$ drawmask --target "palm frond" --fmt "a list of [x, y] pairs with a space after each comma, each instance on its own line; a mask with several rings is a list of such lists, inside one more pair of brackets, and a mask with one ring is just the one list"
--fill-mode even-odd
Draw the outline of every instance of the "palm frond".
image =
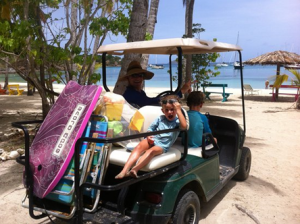
[[279, 88], [282, 84], [284, 82], [288, 81], [289, 76], [285, 74], [281, 74], [283, 75], [276, 75], [276, 77], [275, 81], [273, 85], [275, 88]]
[[290, 72], [294, 75], [296, 79], [291, 80], [293, 81], [293, 84], [298, 85], [300, 85], [300, 74], [299, 70], [287, 70]]

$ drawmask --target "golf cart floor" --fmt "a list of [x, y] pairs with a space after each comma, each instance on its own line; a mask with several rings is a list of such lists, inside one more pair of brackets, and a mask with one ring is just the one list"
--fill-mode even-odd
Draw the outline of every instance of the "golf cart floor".
[[220, 179], [221, 181], [228, 176], [234, 172], [234, 168], [228, 166], [220, 165], [219, 167]]

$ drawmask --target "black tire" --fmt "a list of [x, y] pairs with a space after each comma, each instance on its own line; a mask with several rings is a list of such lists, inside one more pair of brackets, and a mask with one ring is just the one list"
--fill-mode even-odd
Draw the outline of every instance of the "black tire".
[[240, 163], [239, 171], [238, 172], [234, 177], [234, 179], [241, 181], [242, 181], [246, 180], [249, 176], [250, 171], [251, 167], [251, 159], [252, 161], [251, 153], [250, 149], [246, 147], [243, 147], [242, 152]]
[[176, 207], [173, 214], [172, 223], [177, 224], [198, 224], [200, 219], [200, 202], [198, 197], [196, 193], [192, 191], [188, 190], [189, 191], [184, 191], [179, 197], [177, 201]]

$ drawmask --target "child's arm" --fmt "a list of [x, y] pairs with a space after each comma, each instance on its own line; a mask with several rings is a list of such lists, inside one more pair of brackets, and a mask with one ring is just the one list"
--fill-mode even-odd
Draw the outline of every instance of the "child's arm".
[[180, 124], [180, 128], [181, 130], [185, 130], [187, 127], [186, 119], [185, 118], [183, 114], [181, 109], [181, 105], [177, 102], [174, 102], [174, 105], [176, 109], [177, 116], [179, 120]]

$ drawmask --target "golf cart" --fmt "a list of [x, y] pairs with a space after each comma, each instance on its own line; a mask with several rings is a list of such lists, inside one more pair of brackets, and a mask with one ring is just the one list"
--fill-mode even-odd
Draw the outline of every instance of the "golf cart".
[[[128, 158], [130, 153], [122, 143], [139, 139], [152, 135], [178, 131], [180, 129], [173, 129], [155, 132], [147, 132], [146, 130], [153, 120], [161, 114], [160, 106], [147, 106], [137, 109], [144, 119], [139, 131], [124, 135], [115, 135], [116, 130], [119, 130], [120, 125], [108, 127], [106, 136], [102, 138], [95, 138], [84, 134], [75, 140], [74, 157], [69, 166], [73, 173], [73, 177], [69, 178], [72, 186], [67, 198], [62, 188], [56, 189], [56, 193], [51, 192], [52, 196], [40, 197], [34, 193], [34, 183], [31, 153], [26, 125], [37, 121], [23, 122], [16, 122], [11, 125], [20, 128], [25, 132], [25, 157], [21, 157], [16, 160], [25, 166], [25, 179], [27, 194], [22, 206], [29, 208], [30, 216], [36, 219], [50, 215], [64, 219], [73, 220], [77, 223], [81, 223], [85, 220], [91, 220], [96, 223], [198, 223], [200, 219], [200, 201], [208, 201], [222, 189], [232, 178], [243, 181], [248, 178], [251, 165], [251, 153], [249, 148], [243, 146], [245, 139], [246, 128], [243, 89], [241, 87], [242, 100], [243, 125], [241, 127], [235, 120], [221, 116], [209, 115], [209, 121], [213, 136], [218, 139], [218, 144], [215, 143], [211, 134], [203, 133], [203, 142], [209, 142], [198, 148], [188, 148], [187, 140], [182, 144], [179, 138], [167, 153], [154, 157], [146, 167], [139, 172], [138, 178], [125, 178], [117, 181], [114, 177], [120, 172]], [[145, 41], [106, 45], [99, 47], [98, 53], [102, 55], [103, 87], [109, 94], [110, 90], [107, 85], [106, 54], [119, 55], [134, 53], [171, 55], [178, 55], [178, 84], [176, 90], [163, 91], [159, 96], [177, 93], [182, 83], [182, 60], [184, 54], [200, 54], [204, 53], [238, 51], [242, 62], [241, 48], [230, 44], [186, 38]], [[94, 159], [96, 150], [81, 155], [82, 149], [88, 142], [91, 147], [101, 143], [101, 155]], [[114, 113], [118, 109], [114, 108], [103, 115], [109, 117], [103, 123], [110, 125], [109, 120], [115, 121], [110, 113]], [[89, 172], [84, 167], [90, 167], [94, 160], [96, 160], [95, 171], [88, 174], [83, 174]], [[85, 163], [83, 158], [92, 157], [92, 163]], [[241, 86], [243, 86], [243, 70], [240, 70]], [[181, 135], [188, 139], [187, 131], [182, 131]], [[95, 182], [86, 177], [96, 175]], [[122, 110], [126, 112], [133, 108], [127, 107]], [[42, 212], [37, 216], [34, 211]], [[37, 169], [42, 169], [40, 165]]]

